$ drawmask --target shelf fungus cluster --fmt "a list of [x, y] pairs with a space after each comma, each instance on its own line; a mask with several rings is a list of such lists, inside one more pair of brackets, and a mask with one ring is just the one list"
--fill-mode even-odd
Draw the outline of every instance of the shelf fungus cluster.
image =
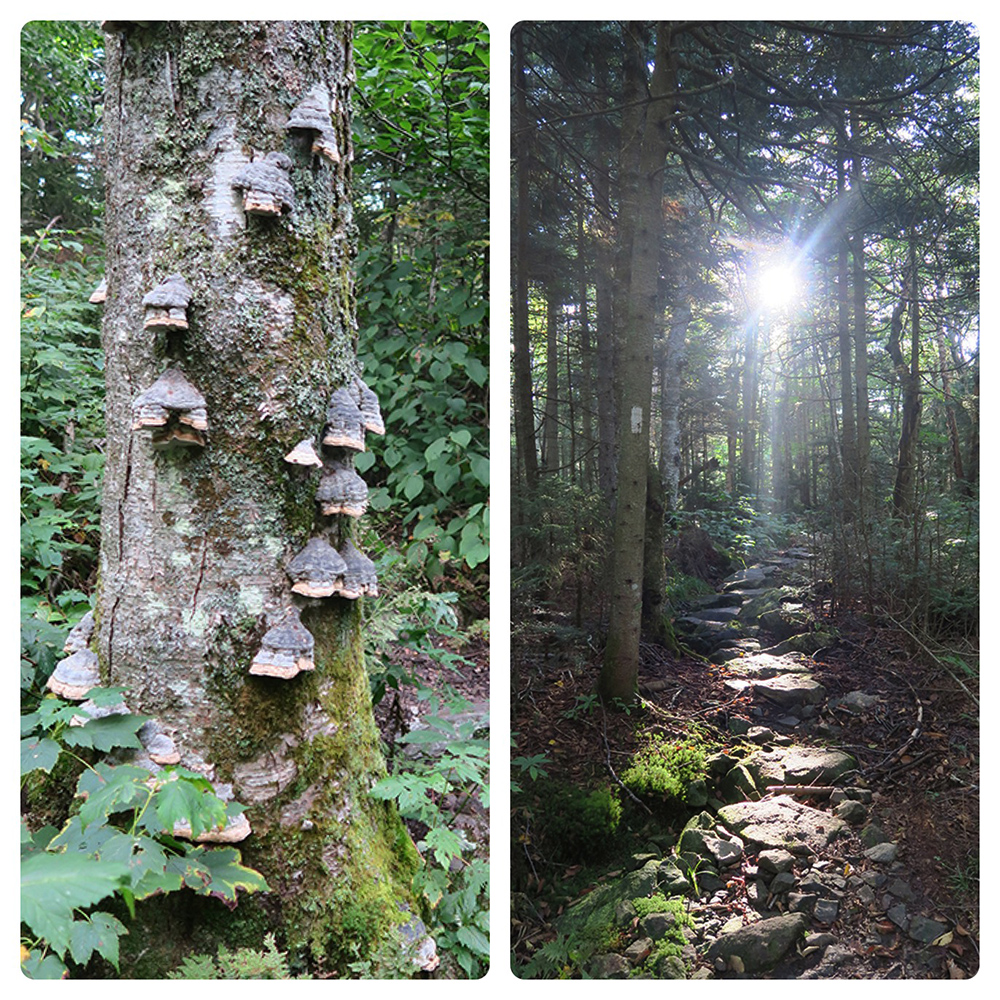
[[318, 536], [311, 539], [304, 549], [293, 558], [288, 565], [288, 574], [293, 581], [292, 590], [302, 596], [320, 598], [339, 596], [350, 599], [356, 599], [364, 595], [378, 596], [377, 578], [374, 563], [356, 548], [350, 540], [344, 542], [339, 552], [323, 537]]
[[288, 155], [279, 151], [272, 151], [260, 160], [253, 160], [233, 178], [232, 186], [242, 193], [244, 211], [248, 214], [272, 217], [280, 216], [283, 211], [292, 212], [295, 206], [294, 189], [289, 178], [292, 162]]
[[287, 125], [289, 132], [303, 134], [311, 142], [311, 152], [326, 157], [332, 164], [339, 164], [341, 158], [336, 135], [332, 122], [330, 97], [325, 87], [316, 85], [291, 112]]
[[264, 634], [261, 646], [250, 667], [250, 673], [257, 676], [265, 676], [289, 679], [304, 671], [312, 671], [315, 666], [313, 658], [314, 642], [313, 635], [301, 624], [299, 608], [288, 609], [284, 618]]
[[100, 685], [99, 663], [97, 654], [84, 646], [59, 662], [46, 684], [47, 688], [60, 697], [74, 701], [83, 701], [91, 689]]
[[144, 328], [152, 332], [167, 332], [186, 331], [188, 327], [187, 309], [192, 297], [192, 292], [183, 276], [175, 273], [145, 295], [142, 302], [145, 311]]
[[157, 448], [164, 448], [176, 445], [199, 447], [205, 446], [205, 433], [208, 427], [206, 400], [178, 369], [167, 369], [151, 387], [140, 394], [133, 402], [133, 430], [148, 428], [153, 429], [153, 445]]
[[338, 514], [358, 518], [366, 511], [368, 500], [368, 488], [365, 482], [351, 466], [335, 462], [328, 473], [321, 478], [316, 494], [322, 515], [330, 516]]

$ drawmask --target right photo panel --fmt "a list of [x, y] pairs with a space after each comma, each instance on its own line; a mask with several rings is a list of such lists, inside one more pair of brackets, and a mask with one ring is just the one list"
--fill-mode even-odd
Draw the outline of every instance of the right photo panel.
[[521, 21], [511, 31], [511, 965], [518, 979], [969, 979], [979, 971], [979, 29], [963, 21]]

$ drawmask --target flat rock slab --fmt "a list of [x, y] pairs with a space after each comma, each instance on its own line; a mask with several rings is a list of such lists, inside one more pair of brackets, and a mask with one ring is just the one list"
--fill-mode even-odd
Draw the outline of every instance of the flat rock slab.
[[740, 607], [744, 599], [741, 595], [729, 593], [713, 594], [692, 598], [684, 603], [693, 615], [704, 609], [727, 607]]
[[742, 677], [766, 679], [788, 674], [807, 673], [812, 665], [799, 658], [799, 654], [787, 654], [783, 656], [776, 656], [765, 653], [755, 653], [755, 654], [728, 661], [727, 669], [732, 673]]
[[847, 824], [825, 812], [803, 805], [789, 796], [782, 795], [772, 799], [756, 802], [741, 802], [724, 806], [718, 810], [719, 819], [727, 828], [736, 833], [756, 849], [783, 849], [795, 854], [808, 854], [817, 852], [848, 832]]
[[[803, 913], [790, 913], [776, 917], [764, 919], [720, 936], [708, 947], [707, 958], [718, 967], [721, 963], [724, 968], [738, 968], [742, 971], [750, 973], [766, 969], [775, 964], [786, 954], [805, 933], [809, 925], [809, 917]], [[738, 965], [732, 961], [735, 956], [739, 961]]]
[[827, 785], [835, 783], [842, 775], [856, 767], [856, 761], [849, 755], [841, 751], [832, 749], [807, 747], [791, 747], [781, 751], [781, 760], [785, 773], [785, 784], [812, 784]]
[[714, 608], [707, 608], [690, 612], [684, 620], [689, 620], [693, 619], [716, 623], [732, 621], [739, 616], [740, 610], [738, 607], [716, 607]]
[[786, 674], [772, 678], [758, 681], [754, 684], [755, 691], [774, 703], [784, 707], [790, 707], [811, 704], [821, 704], [826, 698], [826, 689], [807, 674]]
[[766, 577], [769, 573], [774, 572], [774, 567], [753, 567], [738, 572], [726, 578], [722, 583], [722, 591], [727, 592], [731, 590], [747, 587], [759, 587], [765, 583]]

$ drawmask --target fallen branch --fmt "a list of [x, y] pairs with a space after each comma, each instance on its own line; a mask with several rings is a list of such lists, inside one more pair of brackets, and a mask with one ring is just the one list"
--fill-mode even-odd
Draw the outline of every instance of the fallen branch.
[[602, 707], [602, 734], [605, 751], [605, 766], [612, 778], [625, 793], [649, 815], [653, 816], [653, 811], [643, 802], [629, 789], [628, 789], [617, 775], [611, 763], [611, 753], [606, 731], [606, 710]]
[[766, 793], [787, 794], [797, 797], [812, 798], [827, 798], [836, 790], [835, 786], [791, 785], [771, 785], [766, 787]]

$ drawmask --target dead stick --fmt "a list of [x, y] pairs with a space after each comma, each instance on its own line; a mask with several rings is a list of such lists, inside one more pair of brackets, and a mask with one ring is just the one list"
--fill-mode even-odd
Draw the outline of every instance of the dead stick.
[[837, 789], [833, 786], [789, 785], [772, 785], [766, 787], [766, 793], [785, 794], [800, 797], [828, 797]]

